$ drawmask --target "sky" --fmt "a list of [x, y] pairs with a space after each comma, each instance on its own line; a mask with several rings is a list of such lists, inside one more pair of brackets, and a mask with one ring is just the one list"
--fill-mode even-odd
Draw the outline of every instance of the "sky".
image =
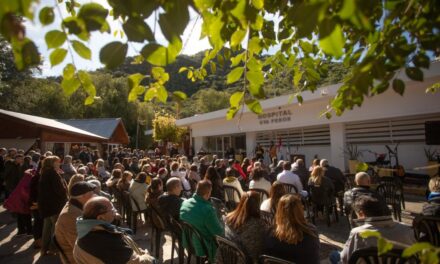
[[[63, 69], [66, 64], [72, 62], [70, 54], [67, 55], [63, 63], [52, 67], [48, 59], [51, 51], [47, 49], [44, 37], [48, 31], [60, 28], [61, 16], [55, 7], [55, 12], [56, 19], [52, 24], [44, 27], [39, 23], [38, 18], [39, 11], [46, 6], [56, 7], [55, 6], [57, 0], [41, 0], [39, 4], [35, 6], [34, 21], [25, 21], [26, 33], [29, 38], [34, 41], [43, 57], [43, 64], [41, 68], [43, 76], [56, 76], [61, 75]], [[75, 53], [73, 57], [75, 64], [78, 69], [89, 70], [94, 70], [103, 67], [99, 59], [99, 51], [104, 45], [112, 41], [119, 41], [126, 42], [125, 36], [121, 39], [119, 35], [116, 37], [113, 36], [113, 31], [122, 29], [121, 23], [110, 18], [108, 20], [112, 32], [110, 34], [97, 32], [92, 33], [90, 39], [87, 44], [92, 52], [92, 60], [84, 60]], [[190, 13], [190, 21], [182, 37], [183, 43], [187, 42], [180, 54], [192, 55], [210, 48], [209, 42], [207, 38], [199, 39], [201, 31], [202, 18], [197, 19], [198, 15], [191, 8]], [[133, 56], [137, 54], [135, 50], [140, 50], [144, 44], [131, 44], [129, 45], [128, 56]], [[157, 24], [156, 40], [161, 44], [167, 44], [166, 40], [160, 32], [159, 26]], [[106, 0], [97, 0], [91, 1], [79, 0], [80, 3], [93, 2], [97, 2], [106, 8], [110, 8]], [[65, 8], [64, 2], [60, 7], [62, 17], [65, 18], [69, 16]], [[154, 20], [154, 14], [146, 22], [152, 27]], [[67, 48], [67, 41], [63, 47]]]

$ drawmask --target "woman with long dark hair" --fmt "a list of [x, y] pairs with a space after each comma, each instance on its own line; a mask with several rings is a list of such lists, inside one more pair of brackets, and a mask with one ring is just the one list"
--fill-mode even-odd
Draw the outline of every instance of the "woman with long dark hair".
[[60, 159], [56, 156], [48, 156], [43, 161], [41, 169], [41, 175], [39, 184], [38, 199], [38, 208], [43, 219], [43, 226], [42, 243], [41, 254], [44, 255], [48, 253], [51, 239], [53, 235], [56, 222], [59, 214], [67, 201], [67, 186], [65, 181], [58, 172], [60, 169]]
[[204, 179], [206, 180], [210, 180], [212, 184], [212, 188], [211, 197], [214, 197], [223, 201], [225, 200], [223, 187], [223, 183], [222, 179], [213, 166], [209, 166], [206, 172]]
[[320, 247], [318, 235], [315, 227], [307, 222], [304, 216], [304, 210], [300, 196], [296, 194], [286, 194], [279, 200], [275, 216], [275, 225], [264, 240], [265, 248], [263, 252], [265, 254], [294, 262], [299, 264], [304, 263], [311, 264], [320, 263], [319, 254], [319, 249]]

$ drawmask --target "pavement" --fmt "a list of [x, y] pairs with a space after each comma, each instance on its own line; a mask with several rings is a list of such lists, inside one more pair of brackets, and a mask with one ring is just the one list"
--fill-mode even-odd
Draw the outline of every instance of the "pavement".
[[[17, 231], [16, 226], [16, 222], [12, 215], [0, 205], [0, 263], [27, 264], [31, 263], [40, 264], [57, 264], [61, 262], [57, 256], [45, 256], [41, 257], [38, 250], [33, 248], [33, 240], [32, 236], [16, 236]], [[321, 248], [320, 253], [321, 263], [329, 263], [327, 259], [331, 250], [341, 250], [349, 234], [349, 226], [346, 217], [340, 215], [338, 223], [333, 221], [330, 227], [327, 227], [326, 222], [322, 219], [317, 218], [316, 225], [318, 230], [321, 243]], [[408, 224], [412, 223], [412, 214], [421, 212], [424, 200], [424, 196], [406, 195], [406, 209], [402, 215], [402, 221]], [[150, 225], [139, 222], [137, 234], [134, 239], [141, 248], [150, 250]], [[168, 264], [171, 262], [171, 237], [166, 235], [166, 240], [163, 246], [163, 263]], [[174, 263], [177, 263], [177, 253], [174, 253], [175, 259]]]

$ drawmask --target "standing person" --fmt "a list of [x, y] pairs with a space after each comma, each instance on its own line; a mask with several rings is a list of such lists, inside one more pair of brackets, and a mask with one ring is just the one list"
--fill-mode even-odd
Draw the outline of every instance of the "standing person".
[[81, 216], [83, 212], [83, 205], [90, 199], [95, 196], [94, 190], [96, 186], [90, 183], [82, 181], [73, 185], [69, 191], [69, 196], [70, 198], [63, 208], [59, 216], [55, 225], [55, 237], [64, 255], [61, 259], [64, 264], [74, 264], [76, 263], [73, 257], [73, 251], [77, 235], [76, 224], [77, 218]]
[[60, 167], [63, 172], [63, 176], [67, 183], [70, 179], [74, 174], [78, 173], [77, 172], [72, 163], [72, 156], [68, 155], [64, 156], [63, 162]]
[[116, 186], [118, 190], [122, 192], [124, 191], [128, 191], [131, 184], [132, 178], [133, 178], [133, 174], [129, 171], [124, 171], [120, 180], [118, 181]]
[[90, 156], [88, 152], [88, 150], [86, 146], [81, 146], [81, 150], [79, 154], [79, 159], [81, 160], [82, 164], [86, 165], [89, 162], [91, 162]]
[[287, 194], [280, 198], [275, 215], [275, 225], [273, 229], [269, 231], [268, 237], [264, 240], [265, 246], [263, 253], [272, 256], [296, 263], [300, 264], [304, 263], [316, 264], [320, 263], [319, 254], [320, 244], [317, 232], [316, 227], [306, 222], [304, 215], [304, 210], [301, 199], [298, 194]]
[[277, 147], [272, 140], [270, 143], [269, 152], [269, 156], [271, 161], [273, 161], [273, 159], [277, 159]]
[[[212, 183], [208, 180], [203, 180], [198, 183], [196, 192], [193, 197], [183, 202], [180, 211], [180, 219], [192, 225], [199, 232], [207, 247], [208, 252], [204, 252], [200, 240], [192, 238], [192, 240], [195, 250], [197, 256], [203, 256], [207, 255], [211, 263], [215, 263], [216, 250], [217, 248], [215, 240], [215, 235], [224, 235], [224, 230], [217, 216], [216, 211], [209, 201], [212, 189]], [[188, 249], [188, 245], [185, 244], [186, 240], [184, 238], [184, 247]]]
[[8, 197], [11, 192], [15, 189], [23, 175], [24, 171], [23, 170], [24, 156], [21, 154], [16, 154], [13, 159], [6, 161], [5, 166], [5, 174], [4, 181], [6, 192], [6, 198]]
[[53, 235], [56, 222], [59, 214], [67, 201], [67, 186], [65, 181], [58, 172], [60, 165], [60, 159], [56, 156], [48, 156], [43, 161], [41, 172], [41, 176], [39, 185], [38, 206], [41, 215], [44, 220], [43, 227], [41, 255], [45, 255], [48, 254], [51, 239]]
[[27, 234], [32, 236], [32, 224], [31, 211], [29, 205], [30, 183], [33, 176], [33, 171], [29, 169], [24, 174], [20, 181], [16, 187], [5, 202], [4, 207], [9, 211], [16, 214], [17, 218], [17, 230], [18, 228], [17, 236]]
[[41, 170], [42, 162], [45, 157], [41, 156], [37, 166], [37, 168], [30, 182], [30, 188], [29, 207], [30, 207], [33, 219], [33, 226], [32, 226], [34, 241], [34, 248], [39, 250], [42, 246], [43, 219], [39, 211], [38, 206], [38, 198], [39, 184], [41, 176]]
[[260, 144], [258, 143], [255, 149], [255, 157], [258, 159], [256, 160], [263, 159], [264, 159], [264, 150]]
[[234, 211], [230, 212], [226, 217], [225, 226], [225, 236], [239, 246], [251, 262], [258, 263], [258, 257], [262, 254], [264, 234], [263, 232], [256, 232], [256, 230], [264, 230], [265, 226], [263, 222], [260, 218], [260, 208], [259, 210], [260, 199], [259, 194], [255, 192], [250, 191], [243, 194], [237, 207]]

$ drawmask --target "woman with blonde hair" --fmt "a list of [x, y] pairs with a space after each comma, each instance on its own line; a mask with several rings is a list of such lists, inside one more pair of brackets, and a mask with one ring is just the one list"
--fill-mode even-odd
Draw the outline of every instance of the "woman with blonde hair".
[[85, 181], [85, 176], [81, 174], [76, 174], [72, 176], [68, 184], [68, 188], [67, 188], [69, 195], [70, 193], [71, 187], [75, 184], [82, 181]]
[[311, 173], [308, 184], [311, 199], [314, 204], [318, 206], [317, 210], [322, 210], [324, 205], [332, 204], [335, 200], [334, 190], [335, 190], [332, 180], [325, 176], [324, 175], [325, 172], [323, 167], [319, 166], [316, 166]]
[[269, 231], [269, 234], [264, 241], [265, 242], [263, 253], [272, 256], [276, 257], [299, 264], [304, 263], [320, 263], [319, 252], [320, 244], [318, 235], [315, 227], [307, 222], [304, 216], [304, 210], [300, 196], [296, 194], [285, 194], [279, 201], [275, 216], [275, 227]]
[[46, 255], [49, 250], [50, 242], [54, 232], [54, 228], [59, 214], [67, 201], [67, 185], [64, 179], [59, 173], [60, 169], [60, 159], [56, 156], [47, 156], [42, 162], [41, 173], [38, 191], [38, 208], [42, 217], [44, 219], [43, 228], [41, 255]]

